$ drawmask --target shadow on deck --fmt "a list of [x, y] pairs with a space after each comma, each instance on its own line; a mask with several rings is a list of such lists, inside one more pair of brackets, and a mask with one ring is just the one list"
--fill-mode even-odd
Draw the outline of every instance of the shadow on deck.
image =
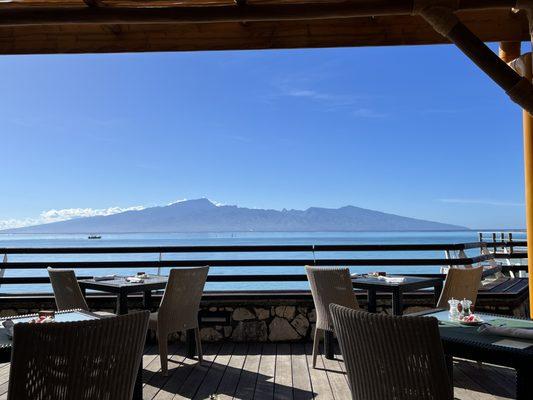
[[[319, 399], [350, 399], [350, 394], [344, 370], [343, 358], [337, 353], [335, 360], [328, 360], [320, 356], [316, 370], [311, 367], [311, 345], [299, 343], [293, 344], [255, 344], [226, 343], [222, 344], [206, 344], [204, 350], [205, 354], [203, 364], [199, 365], [197, 361], [185, 358], [185, 346], [177, 343], [169, 348], [170, 359], [168, 376], [164, 377], [160, 373], [160, 362], [157, 353], [157, 346], [150, 346], [145, 349], [143, 378], [144, 390], [143, 399], [209, 399], [211, 395], [216, 395], [215, 399], [292, 399], [296, 400]], [[480, 366], [475, 363], [457, 359], [454, 365], [455, 399], [481, 400], [510, 399], [515, 398], [515, 374], [513, 370], [487, 365]]]

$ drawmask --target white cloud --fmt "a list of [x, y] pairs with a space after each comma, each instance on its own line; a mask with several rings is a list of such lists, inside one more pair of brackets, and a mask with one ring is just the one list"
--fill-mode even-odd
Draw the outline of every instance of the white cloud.
[[309, 98], [315, 100], [326, 100], [324, 101], [334, 100], [338, 98], [338, 96], [333, 95], [325, 93], [320, 93], [316, 91], [312, 90], [302, 89], [289, 89], [283, 94], [290, 97], [296, 97]]
[[78, 218], [92, 217], [97, 216], [105, 216], [130, 211], [136, 211], [144, 209], [144, 206], [134, 206], [130, 207], [112, 207], [100, 209], [85, 208], [54, 209], [41, 212], [37, 218], [14, 219], [0, 220], [0, 230], [7, 229], [57, 222]]
[[502, 201], [487, 199], [471, 199], [449, 198], [445, 198], [443, 199], [439, 199], [437, 200], [444, 203], [461, 204], [486, 205], [492, 206], [515, 207], [523, 207], [525, 203], [515, 202]]
[[344, 94], [323, 92], [311, 89], [293, 87], [287, 84], [278, 85], [278, 96], [294, 98], [322, 104], [325, 111], [340, 110], [348, 113], [357, 118], [384, 118], [388, 115], [368, 107], [359, 107], [364, 104], [368, 104], [370, 100], [375, 96], [352, 94]]

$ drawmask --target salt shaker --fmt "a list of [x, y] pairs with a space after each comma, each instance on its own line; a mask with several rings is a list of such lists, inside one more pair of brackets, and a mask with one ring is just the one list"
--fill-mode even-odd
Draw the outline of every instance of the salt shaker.
[[460, 315], [460, 319], [462, 319], [471, 315], [471, 309], [472, 301], [466, 299], [462, 299], [464, 300], [460, 302], [462, 307]]
[[453, 298], [451, 298], [448, 302], [450, 306], [449, 313], [449, 319], [453, 321], [457, 321], [459, 318], [459, 311], [458, 306], [460, 303], [460, 301]]

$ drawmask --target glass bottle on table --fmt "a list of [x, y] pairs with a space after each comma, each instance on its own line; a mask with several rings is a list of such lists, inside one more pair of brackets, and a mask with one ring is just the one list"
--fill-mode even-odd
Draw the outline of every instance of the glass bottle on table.
[[471, 313], [471, 308], [472, 302], [471, 300], [463, 299], [464, 300], [460, 302], [461, 304], [461, 308], [460, 319], [464, 319], [464, 318], [469, 316], [473, 313]]
[[455, 299], [453, 297], [448, 301], [449, 307], [450, 305], [449, 314], [449, 319], [452, 321], [456, 321], [458, 320], [460, 315], [459, 308], [460, 301]]

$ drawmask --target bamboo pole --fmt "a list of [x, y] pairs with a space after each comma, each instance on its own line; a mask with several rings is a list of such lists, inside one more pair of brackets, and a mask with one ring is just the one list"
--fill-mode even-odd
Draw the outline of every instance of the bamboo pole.
[[[523, 129], [524, 151], [525, 190], [526, 214], [526, 218], [528, 253], [529, 297], [529, 303], [530, 317], [533, 318], [533, 297], [531, 289], [533, 288], [533, 253], [533, 116], [525, 110], [523, 110]], [[509, 63], [519, 58], [521, 51], [519, 42], [501, 42], [500, 47], [499, 54], [503, 61]], [[523, 67], [520, 73], [531, 82], [532, 78], [532, 71], [531, 56], [527, 57], [522, 57]]]
[[[529, 295], [530, 317], [533, 318], [533, 297], [532, 293], [533, 283], [533, 116], [528, 112], [524, 110], [523, 115], [524, 156], [525, 180], [526, 218], [528, 252]], [[531, 81], [532, 75], [531, 57], [525, 59], [526, 63], [526, 78]]]
[[509, 63], [519, 57], [521, 53], [521, 42], [512, 42], [506, 41], [504, 42], [500, 42], [499, 49], [499, 56], [504, 62]]
[[419, 7], [414, 9], [414, 13], [423, 17], [433, 28], [437, 32], [448, 39], [453, 43], [469, 58], [508, 94], [512, 101], [516, 103], [526, 110], [533, 113], [533, 86], [530, 81], [520, 75], [501, 59], [463, 23], [459, 19], [452, 8], [448, 6], [443, 6], [433, 5], [432, 0], [424, 0], [419, 3]]

